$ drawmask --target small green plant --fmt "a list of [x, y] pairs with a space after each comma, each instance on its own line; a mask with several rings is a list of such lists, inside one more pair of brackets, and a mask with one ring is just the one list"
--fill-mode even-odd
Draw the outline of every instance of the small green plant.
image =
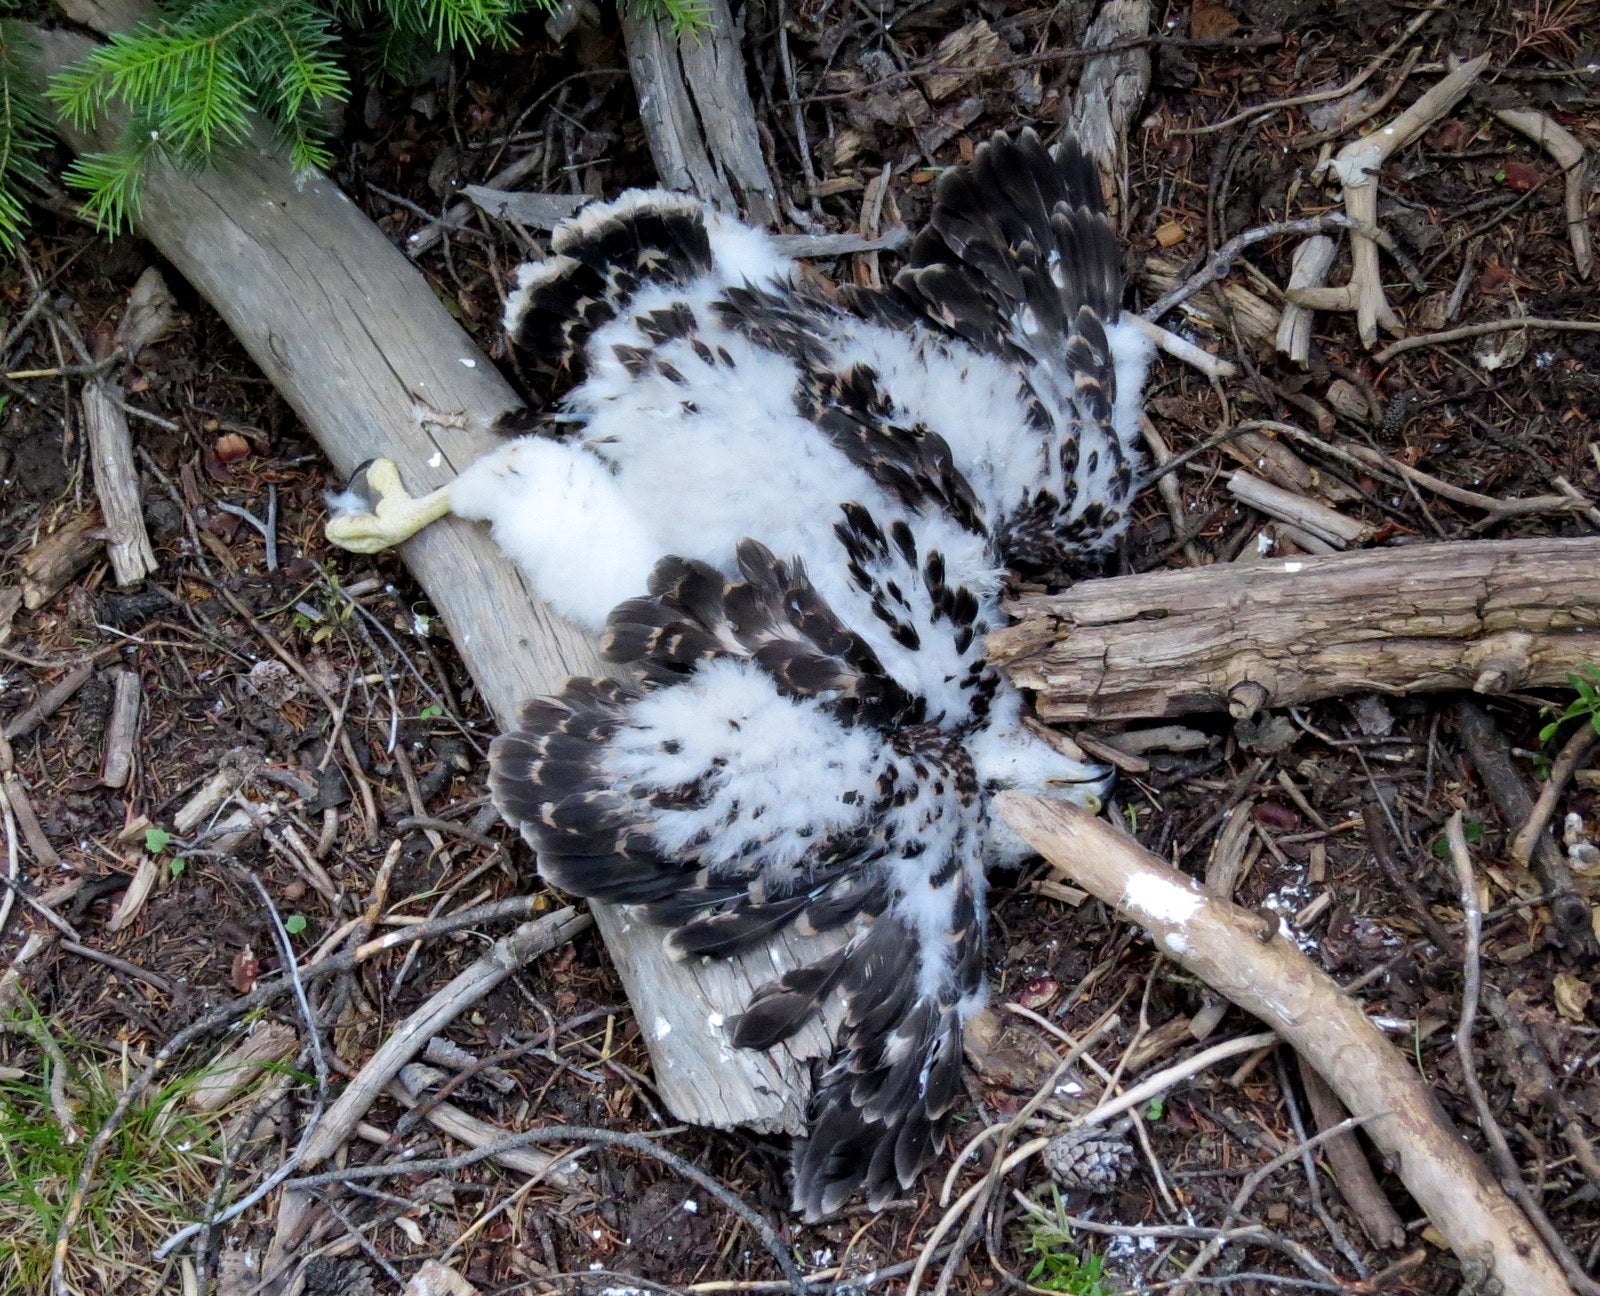
[[306, 931], [309, 922], [304, 914], [295, 913], [288, 916], [284, 922], [284, 929], [291, 935], [299, 935]]
[[[144, 844], [146, 851], [153, 855], [159, 856], [167, 852], [173, 841], [173, 835], [168, 831], [159, 827], [148, 827], [144, 834]], [[167, 863], [171, 877], [181, 876], [186, 870], [186, 860], [180, 855], [174, 855]]]
[[1079, 1254], [1059, 1190], [1052, 1184], [1050, 1190], [1053, 1210], [1048, 1211], [1036, 1201], [1023, 1199], [1031, 1224], [1027, 1253], [1038, 1256], [1026, 1280], [1035, 1287], [1072, 1296], [1110, 1296], [1111, 1289], [1103, 1279], [1104, 1260], [1094, 1253]]
[[[48, 1290], [54, 1236], [83, 1161], [89, 1138], [113, 1111], [126, 1078], [115, 1057], [72, 1037], [27, 1004], [0, 1023], [0, 1031], [39, 1044], [39, 1053], [16, 1057], [20, 1064], [0, 1077], [0, 1296], [23, 1296]], [[102, 1155], [68, 1252], [68, 1276], [75, 1291], [153, 1292], [160, 1269], [148, 1266], [149, 1250], [192, 1217], [205, 1200], [220, 1154], [219, 1123], [190, 1113], [182, 1101], [199, 1077], [191, 1074], [150, 1092], [128, 1113]], [[53, 1099], [52, 1082], [64, 1104]], [[64, 1128], [64, 1115], [78, 1127]]]
[[1145, 1120], [1152, 1122], [1159, 1122], [1164, 1118], [1165, 1112], [1164, 1102], [1159, 1096], [1149, 1100], [1144, 1109], [1143, 1114]]
[[1550, 744], [1564, 725], [1573, 720], [1586, 719], [1596, 732], [1600, 735], [1600, 668], [1591, 666], [1583, 668], [1582, 672], [1569, 677], [1569, 682], [1577, 695], [1567, 706], [1539, 731], [1540, 743]]
[[1110, 1289], [1102, 1279], [1104, 1261], [1096, 1254], [1081, 1255], [1062, 1246], [1060, 1236], [1046, 1225], [1036, 1227], [1030, 1240], [1028, 1252], [1039, 1256], [1027, 1275], [1027, 1281], [1036, 1287], [1073, 1296], [1110, 1296]]

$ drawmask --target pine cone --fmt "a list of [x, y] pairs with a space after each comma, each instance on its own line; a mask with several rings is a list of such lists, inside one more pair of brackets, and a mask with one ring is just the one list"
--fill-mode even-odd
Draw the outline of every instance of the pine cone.
[[1043, 1163], [1053, 1178], [1066, 1189], [1104, 1193], [1115, 1189], [1131, 1171], [1132, 1151], [1124, 1129], [1079, 1128], [1068, 1129], [1052, 1138], [1042, 1153]]

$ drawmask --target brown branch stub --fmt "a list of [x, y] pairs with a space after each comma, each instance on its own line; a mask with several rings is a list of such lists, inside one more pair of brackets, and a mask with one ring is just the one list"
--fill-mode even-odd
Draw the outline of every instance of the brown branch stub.
[[1358, 691], [1498, 690], [1559, 685], [1595, 654], [1595, 630], [1600, 627], [1600, 538], [1433, 544], [1087, 581], [1059, 595], [1025, 597], [1010, 607], [1018, 622], [989, 636], [989, 654], [1021, 687], [1037, 691], [1039, 716], [1051, 722], [1168, 717], [1190, 713], [1293, 705]]
[[998, 809], [1008, 825], [1066, 875], [1147, 931], [1165, 953], [1207, 984], [1272, 1027], [1313, 1065], [1394, 1165], [1403, 1183], [1459, 1257], [1478, 1256], [1488, 1246], [1496, 1278], [1518, 1296], [1571, 1296], [1565, 1277], [1534, 1231], [1454, 1131], [1426, 1085], [1351, 999], [1288, 940], [1260, 938], [1260, 917], [1238, 906], [1207, 897], [1196, 883], [1107, 824], [1064, 802], [1007, 792], [997, 798]]

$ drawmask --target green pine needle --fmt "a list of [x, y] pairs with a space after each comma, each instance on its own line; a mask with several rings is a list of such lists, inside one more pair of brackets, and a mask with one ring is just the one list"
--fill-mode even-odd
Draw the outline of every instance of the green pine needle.
[[[84, 194], [83, 213], [110, 234], [125, 230], [138, 215], [143, 168], [155, 157], [186, 167], [204, 166], [222, 151], [248, 142], [256, 120], [264, 124], [293, 168], [300, 171], [332, 165], [324, 110], [349, 99], [349, 77], [340, 61], [354, 40], [378, 70], [390, 76], [409, 76], [433, 51], [513, 45], [519, 18], [535, 9], [554, 9], [555, 0], [200, 0], [166, 0], [161, 17], [114, 37], [53, 78], [43, 94], [67, 123], [87, 130], [112, 111], [130, 121], [114, 149], [80, 156], [64, 173], [65, 182]], [[21, 25], [0, 21], [0, 252], [13, 249], [26, 224], [17, 185], [44, 180], [38, 159], [48, 140], [45, 104], [25, 76], [29, 64]], [[661, 14], [681, 33], [703, 27], [710, 15], [706, 0], [623, 0], [643, 12]], [[14, 6], [14, 0], [0, 0], [0, 13]]]
[[41, 184], [45, 178], [39, 160], [49, 141], [46, 113], [36, 81], [30, 72], [31, 44], [21, 23], [0, 19], [0, 251], [11, 253], [23, 237], [27, 217], [16, 187], [23, 183]]

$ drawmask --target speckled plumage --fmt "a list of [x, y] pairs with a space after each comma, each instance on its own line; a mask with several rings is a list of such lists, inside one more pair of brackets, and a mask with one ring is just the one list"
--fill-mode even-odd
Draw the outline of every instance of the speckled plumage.
[[984, 634], [999, 626], [1002, 567], [1068, 572], [1120, 535], [1135, 486], [1137, 402], [1149, 351], [1135, 328], [1118, 321], [1121, 269], [1093, 168], [1069, 139], [1050, 151], [1027, 132], [997, 137], [940, 180], [931, 217], [890, 290], [833, 301], [805, 287], [762, 235], [679, 196], [639, 191], [585, 210], [556, 234], [550, 259], [521, 268], [506, 319], [514, 340], [546, 359], [559, 354], [575, 381], [551, 427], [475, 464], [451, 489], [454, 511], [491, 522], [497, 541], [560, 611], [604, 633], [607, 656], [633, 666], [637, 682], [574, 680], [559, 698], [534, 701], [492, 751], [494, 799], [535, 848], [543, 876], [573, 894], [639, 906], [681, 956], [733, 954], [782, 930], [854, 927], [843, 950], [765, 986], [730, 1031], [736, 1045], [768, 1048], [797, 1030], [832, 994], [844, 997], [846, 1021], [813, 1096], [810, 1135], [796, 1146], [795, 1207], [815, 1217], [861, 1191], [876, 1205], [912, 1182], [938, 1146], [959, 1087], [961, 1022], [982, 1002], [985, 867], [1026, 851], [987, 811], [988, 795], [1007, 786], [1080, 798], [1101, 788], [1105, 772], [1065, 758], [1022, 726], [1020, 697], [984, 660]]

